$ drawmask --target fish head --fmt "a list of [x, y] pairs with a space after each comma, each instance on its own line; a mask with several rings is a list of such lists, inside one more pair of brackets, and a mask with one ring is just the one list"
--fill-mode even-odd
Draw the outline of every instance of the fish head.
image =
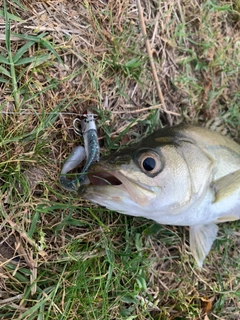
[[152, 219], [163, 223], [160, 217], [171, 213], [171, 215], [181, 213], [191, 202], [194, 197], [200, 190], [205, 181], [209, 176], [207, 170], [210, 161], [204, 162], [199, 170], [195, 164], [205, 156], [200, 150], [191, 156], [186, 157], [184, 151], [190, 148], [189, 145], [193, 148], [197, 148], [192, 141], [184, 139], [176, 139], [176, 137], [163, 136], [159, 137], [158, 131], [141, 142], [125, 150], [111, 154], [91, 166], [88, 176], [91, 184], [81, 186], [78, 193], [84, 198], [118, 212], [135, 216], [140, 216]]
[[[141, 148], [137, 153], [131, 154], [123, 152], [123, 153], [116, 154], [100, 161], [99, 163], [92, 165], [90, 172], [88, 175], [89, 180], [91, 181], [91, 185], [86, 187], [85, 192], [89, 200], [94, 200], [94, 197], [98, 195], [107, 198], [111, 201], [118, 202], [122, 205], [124, 204], [125, 200], [132, 201], [137, 205], [143, 207], [147, 206], [152, 199], [154, 199], [159, 191], [160, 187], [157, 182], [157, 176], [162, 170], [164, 163], [159, 154], [155, 150], [149, 149], [145, 150]], [[91, 197], [89, 194], [91, 191]]]

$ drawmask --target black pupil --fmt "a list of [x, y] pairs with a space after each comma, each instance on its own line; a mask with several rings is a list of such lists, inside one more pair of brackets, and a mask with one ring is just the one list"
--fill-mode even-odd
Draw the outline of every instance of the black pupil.
[[143, 168], [147, 171], [151, 171], [155, 168], [156, 162], [153, 158], [150, 157], [146, 158], [143, 162]]

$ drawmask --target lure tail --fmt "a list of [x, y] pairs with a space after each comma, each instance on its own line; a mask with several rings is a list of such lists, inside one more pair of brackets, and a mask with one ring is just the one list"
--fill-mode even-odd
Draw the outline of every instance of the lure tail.
[[69, 191], [77, 191], [80, 185], [79, 184], [79, 179], [80, 175], [76, 178], [71, 180], [67, 179], [66, 174], [70, 171], [77, 167], [85, 158], [86, 157], [86, 153], [84, 147], [80, 146], [77, 146], [72, 152], [65, 163], [62, 169], [60, 177], [60, 182], [63, 188]]

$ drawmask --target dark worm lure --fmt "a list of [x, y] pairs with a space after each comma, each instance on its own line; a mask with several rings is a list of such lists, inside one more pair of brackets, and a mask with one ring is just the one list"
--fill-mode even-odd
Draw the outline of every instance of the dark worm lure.
[[[64, 165], [61, 172], [60, 178], [60, 182], [63, 188], [70, 191], [78, 191], [80, 186], [87, 183], [87, 173], [90, 166], [93, 162], [99, 161], [100, 151], [98, 140], [97, 131], [94, 116], [90, 111], [86, 111], [80, 119], [76, 118], [73, 122], [74, 131], [78, 135], [83, 135], [84, 141], [84, 147], [80, 146], [76, 147], [70, 155]], [[86, 162], [82, 170], [74, 180], [67, 179], [66, 174], [70, 171], [78, 166], [86, 157]], [[78, 125], [79, 121], [81, 126], [81, 131]]]

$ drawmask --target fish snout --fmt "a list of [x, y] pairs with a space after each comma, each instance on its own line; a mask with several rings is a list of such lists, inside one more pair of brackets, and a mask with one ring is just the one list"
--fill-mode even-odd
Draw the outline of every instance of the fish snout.
[[109, 165], [119, 166], [125, 164], [129, 164], [131, 162], [132, 158], [129, 154], [123, 154], [125, 155], [120, 154], [122, 155], [117, 155], [113, 158], [106, 159], [105, 162], [111, 164]]

